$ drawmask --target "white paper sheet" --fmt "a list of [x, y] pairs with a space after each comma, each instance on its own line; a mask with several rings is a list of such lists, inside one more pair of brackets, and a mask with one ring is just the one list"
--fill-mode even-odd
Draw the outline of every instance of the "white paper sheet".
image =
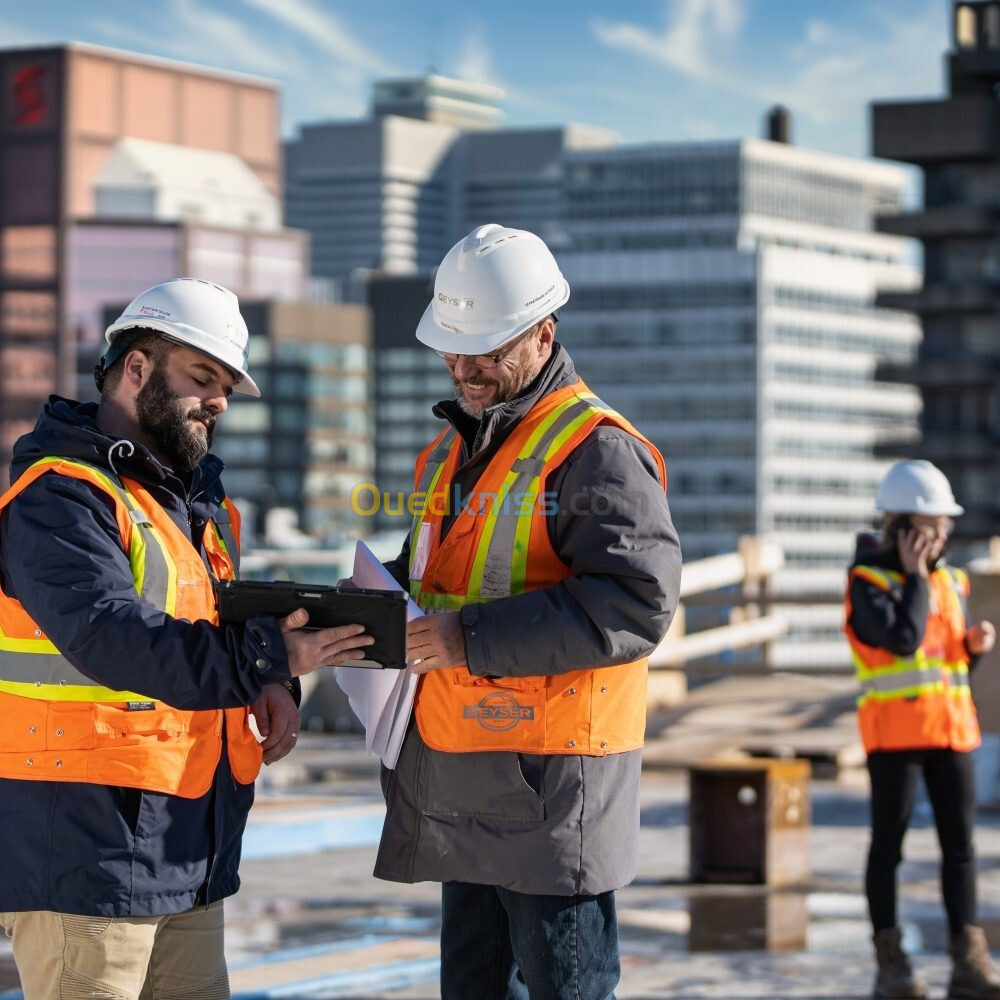
[[[341, 665], [336, 670], [336, 680], [347, 695], [352, 709], [364, 726], [366, 745], [369, 752], [378, 753], [387, 768], [395, 767], [410, 718], [418, 677], [409, 670], [379, 669]], [[363, 542], [359, 541], [356, 548], [352, 582], [361, 589], [403, 590]], [[419, 606], [408, 597], [407, 621], [423, 615]]]

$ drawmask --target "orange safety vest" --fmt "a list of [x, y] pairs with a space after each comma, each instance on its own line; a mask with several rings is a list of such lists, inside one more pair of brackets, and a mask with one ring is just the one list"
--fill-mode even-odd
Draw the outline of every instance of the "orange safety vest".
[[[462, 441], [453, 428], [446, 430], [418, 456], [415, 474], [416, 497], [424, 501], [412, 525], [410, 552], [411, 596], [426, 611], [444, 611], [552, 586], [572, 574], [550, 544], [545, 515], [557, 509], [555, 497], [545, 492], [547, 479], [600, 423], [620, 427], [644, 443], [653, 455], [666, 489], [666, 471], [662, 457], [649, 441], [579, 382], [543, 397], [527, 413], [493, 457], [441, 542], [441, 521], [452, 495], [451, 483], [460, 460]], [[599, 756], [635, 749], [643, 745], [646, 719], [647, 660], [594, 669], [578, 669], [551, 675], [487, 678], [471, 674], [466, 665], [432, 671], [420, 677], [414, 714], [423, 740], [432, 748], [449, 752], [498, 751]]]
[[845, 630], [849, 640], [861, 693], [857, 701], [859, 725], [866, 752], [947, 747], [960, 751], [970, 751], [980, 744], [980, 731], [969, 684], [969, 655], [965, 645], [968, 578], [963, 571], [944, 566], [933, 571], [929, 578], [931, 607], [922, 644], [912, 656], [900, 657], [883, 648], [864, 644], [851, 628], [850, 585], [857, 577], [885, 591], [901, 591], [905, 578], [900, 572], [860, 565], [850, 570], [847, 592]]
[[[50, 641], [19, 602], [0, 592], [0, 777], [30, 780], [80, 782], [137, 788], [195, 799], [209, 790], [221, 755], [224, 723], [233, 778], [245, 785], [253, 782], [260, 770], [262, 751], [248, 724], [248, 708], [200, 711], [179, 710], [135, 692], [110, 690], [76, 669]], [[34, 463], [0, 499], [0, 512], [40, 475], [56, 474], [86, 481], [112, 498], [124, 550], [128, 555], [138, 598], [176, 619], [217, 621], [211, 578], [199, 553], [142, 485], [81, 461], [49, 457]], [[227, 497], [204, 536], [205, 553], [214, 575], [220, 579], [234, 579], [238, 572], [239, 513]]]

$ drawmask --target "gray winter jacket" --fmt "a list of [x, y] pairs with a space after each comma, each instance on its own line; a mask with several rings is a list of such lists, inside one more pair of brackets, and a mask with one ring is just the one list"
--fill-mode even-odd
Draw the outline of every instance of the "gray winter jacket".
[[[501, 886], [524, 893], [562, 895], [593, 894], [622, 887], [634, 878], [639, 820], [640, 750], [601, 757], [526, 754], [511, 752], [445, 753], [428, 748], [412, 725], [395, 770], [382, 770], [387, 814], [374, 874], [383, 879], [405, 882], [454, 880]], [[554, 586], [461, 609], [469, 671], [480, 676], [533, 676], [624, 663], [649, 654], [666, 632], [677, 604], [682, 555], [655, 464], [643, 443], [616, 427], [598, 426], [549, 480], [560, 507], [548, 520], [550, 540], [573, 574]], [[452, 400], [437, 404], [435, 414], [451, 421], [463, 438], [463, 460], [453, 481], [466, 496], [513, 428], [541, 397], [576, 381], [576, 372], [566, 351], [559, 346], [539, 376], [515, 399], [490, 408], [480, 421], [467, 417]], [[387, 568], [407, 587], [409, 544]]]

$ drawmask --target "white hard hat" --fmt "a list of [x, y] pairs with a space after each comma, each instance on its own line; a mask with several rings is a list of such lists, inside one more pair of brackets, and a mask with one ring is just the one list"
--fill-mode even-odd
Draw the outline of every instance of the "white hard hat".
[[416, 334], [418, 340], [436, 350], [471, 355], [490, 352], [552, 313], [569, 299], [570, 289], [549, 249], [539, 237], [529, 232], [492, 224], [479, 227], [450, 250], [437, 270], [433, 299], [420, 320]]
[[875, 506], [882, 513], [903, 513], [934, 516], [955, 516], [963, 514], [965, 509], [956, 502], [947, 478], [936, 466], [926, 460], [908, 460], [895, 463], [884, 476], [876, 494]]
[[232, 372], [236, 380], [235, 390], [258, 398], [261, 392], [247, 371], [248, 329], [240, 312], [237, 295], [216, 283], [194, 278], [175, 278], [153, 286], [134, 298], [117, 320], [107, 328], [105, 336], [109, 346], [99, 363], [95, 375], [99, 378], [124, 351], [128, 338], [124, 338], [116, 351], [116, 342], [125, 331], [147, 330], [160, 333], [167, 339], [200, 352], [221, 363]]

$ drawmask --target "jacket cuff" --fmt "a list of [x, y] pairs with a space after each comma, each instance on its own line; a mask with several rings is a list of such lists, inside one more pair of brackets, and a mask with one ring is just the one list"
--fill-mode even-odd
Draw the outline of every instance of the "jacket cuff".
[[244, 632], [244, 648], [249, 660], [251, 677], [258, 687], [270, 684], [282, 684], [292, 681], [284, 639], [276, 619], [270, 616], [262, 616], [247, 620]]
[[470, 673], [477, 676], [491, 676], [489, 655], [485, 639], [482, 616], [482, 605], [476, 604], [462, 606], [460, 613], [460, 618], [464, 639], [466, 655], [466, 663]]

